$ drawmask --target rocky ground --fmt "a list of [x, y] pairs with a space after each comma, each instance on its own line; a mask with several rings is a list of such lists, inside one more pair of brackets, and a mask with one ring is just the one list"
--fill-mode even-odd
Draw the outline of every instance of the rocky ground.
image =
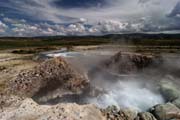
[[78, 94], [82, 93], [84, 89], [88, 87], [88, 79], [84, 77], [85, 76], [79, 74], [74, 70], [72, 68], [63, 58], [55, 58], [53, 59], [47, 60], [33, 68], [29, 70], [25, 70], [20, 72], [15, 78], [9, 82], [9, 90], [7, 91], [13, 92], [10, 94], [15, 94], [19, 96], [32, 97], [33, 97], [41, 99], [40, 97], [46, 96], [46, 94], [50, 93], [52, 94], [54, 90], [55, 92], [59, 91], [57, 95], [52, 95], [52, 97], [59, 96], [59, 97], [67, 94], [71, 94], [75, 93]]
[[16, 75], [22, 71], [22, 70], [31, 68], [37, 65], [39, 63], [32, 60], [33, 56], [34, 55], [28, 54], [30, 55], [23, 54], [25, 55], [14, 54], [7, 52], [2, 52], [4, 53], [0, 53], [0, 92], [4, 90], [4, 88], [6, 85], [7, 81], [11, 80], [16, 76], [18, 76]]
[[[77, 95], [81, 94], [88, 89], [90, 86], [88, 78], [84, 75], [79, 73], [66, 61], [62, 58], [56, 58], [47, 60], [41, 63], [30, 61], [32, 62], [27, 62], [27, 60], [20, 59], [26, 63], [24, 64], [16, 64], [13, 68], [12, 66], [8, 67], [4, 63], [7, 59], [3, 56], [5, 58], [2, 62], [0, 66], [0, 72], [4, 74], [1, 77], [1, 82], [0, 107], [0, 120], [169, 120], [173, 119], [176, 120], [180, 119], [180, 90], [177, 84], [170, 81], [162, 81], [159, 85], [159, 89], [162, 94], [166, 100], [166, 103], [154, 106], [147, 111], [141, 112], [136, 111], [131, 109], [119, 109], [115, 106], [111, 106], [105, 109], [98, 108], [94, 105], [90, 104], [80, 105], [73, 103], [60, 103], [53, 105], [44, 104], [40, 104], [41, 102], [45, 102], [52, 99], [66, 95]], [[121, 53], [116, 54], [111, 61], [108, 60], [99, 66], [106, 67], [113, 70], [118, 73], [118, 72], [127, 73], [131, 72], [132, 68], [135, 70], [142, 69], [146, 67], [153, 62], [154, 57], [150, 56], [136, 55], [125, 55], [126, 60]], [[117, 66], [113, 66], [111, 65], [118, 62]], [[129, 64], [127, 64], [127, 60], [132, 62]], [[10, 61], [15, 58], [13, 58], [7, 60]], [[10, 77], [3, 77], [3, 76], [8, 76], [8, 73]], [[6, 85], [3, 85], [5, 81]], [[28, 63], [25, 67], [24, 65]], [[121, 71], [123, 67], [123, 71]]]

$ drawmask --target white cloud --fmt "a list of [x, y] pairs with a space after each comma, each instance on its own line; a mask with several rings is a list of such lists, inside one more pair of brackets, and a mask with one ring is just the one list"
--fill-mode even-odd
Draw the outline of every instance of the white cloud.
[[100, 23], [96, 26], [100, 27], [98, 28], [102, 30], [100, 31], [109, 32], [121, 32], [127, 30], [128, 23], [123, 22], [125, 23], [121, 22], [112, 20], [105, 20], [107, 21], [98, 22]]
[[18, 20], [20, 19], [13, 19], [6, 17], [2, 19], [4, 20], [3, 21], [7, 23], [16, 24], [22, 23], [26, 23], [26, 20], [22, 19]]
[[40, 36], [59, 35], [86, 35], [93, 34], [91, 35], [98, 34], [102, 34], [115, 33], [134, 32], [140, 32], [144, 27], [144, 25], [140, 23], [135, 23], [131, 24], [126, 22], [122, 22], [111, 20], [107, 20], [105, 21], [101, 21], [95, 24], [88, 25], [84, 23], [83, 22], [66, 25], [52, 24], [45, 23], [37, 24], [30, 24], [26, 23], [20, 24], [13, 24], [14, 28], [13, 27], [12, 32], [14, 35], [23, 36]]
[[6, 24], [1, 21], [0, 22], [0, 33], [5, 33], [5, 32], [8, 27]]
[[66, 34], [73, 34], [71, 35], [82, 34], [80, 35], [86, 34], [86, 29], [84, 25], [79, 23], [75, 23], [77, 24], [70, 24], [67, 28], [63, 28], [66, 30]]

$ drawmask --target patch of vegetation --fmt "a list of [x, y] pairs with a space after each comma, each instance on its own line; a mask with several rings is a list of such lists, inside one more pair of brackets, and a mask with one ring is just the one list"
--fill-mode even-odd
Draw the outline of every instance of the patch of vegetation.
[[[48, 47], [39, 47], [25, 48], [16, 49], [11, 51], [11, 53], [18, 54], [34, 54], [45, 51], [54, 50], [58, 50], [62, 47], [58, 47], [50, 46]], [[68, 46], [67, 48], [69, 48]]]
[[102, 40], [96, 40], [98, 39], [92, 40], [90, 39], [86, 40], [88, 39], [72, 40], [74, 39], [70, 40], [63, 39], [61, 40], [55, 40], [57, 39], [53, 40], [39, 39], [40, 38], [28, 40], [26, 40], [30, 38], [24, 39], [15, 39], [11, 38], [11, 39], [4, 38], [3, 40], [0, 40], [0, 49], [11, 49], [22, 48], [26, 48], [39, 47], [50, 48], [59, 46], [63, 47], [64, 46], [71, 46], [88, 45], [97, 45], [109, 43], [109, 41], [105, 40], [106, 41]]

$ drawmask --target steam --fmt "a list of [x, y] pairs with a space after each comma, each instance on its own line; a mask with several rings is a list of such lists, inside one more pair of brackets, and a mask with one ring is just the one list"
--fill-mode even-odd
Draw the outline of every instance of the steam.
[[153, 91], [149, 89], [141, 83], [136, 81], [121, 81], [121, 80], [116, 83], [112, 84], [109, 84], [109, 87], [105, 87], [107, 93], [106, 93], [95, 98], [89, 99], [88, 98], [88, 102], [93, 103], [102, 108], [105, 108], [112, 105], [119, 106], [125, 108], [129, 108], [134, 109], [140, 111], [144, 111], [155, 105], [162, 103], [164, 103], [163, 97], [162, 97], [160, 93], [154, 92]]
[[[102, 76], [105, 74], [100, 71], [92, 78], [90, 78], [91, 84], [92, 86], [96, 88], [100, 91], [98, 95], [96, 96], [88, 96], [84, 98], [86, 103], [92, 103], [100, 107], [101, 108], [106, 108], [106, 107], [114, 105], [121, 108], [129, 108], [134, 109], [138, 111], [145, 111], [152, 107], [153, 106], [159, 104], [166, 102], [165, 101], [163, 97], [159, 91], [158, 86], [161, 80], [165, 79], [165, 77], [169, 74], [177, 77], [179, 72], [179, 65], [180, 65], [179, 61], [180, 57], [177, 55], [169, 55], [163, 55], [163, 63], [161, 66], [160, 64], [158, 68], [147, 68], [142, 72], [135, 75], [126, 75], [126, 76], [119, 74], [119, 75], [118, 79], [110, 78], [112, 77]], [[105, 54], [98, 54], [102, 52], [102, 51], [98, 51], [92, 53], [88, 52], [84, 53], [85, 52], [74, 52], [58, 54], [52, 54], [49, 56], [63, 56], [67, 58], [74, 67], [81, 69], [84, 73], [88, 73], [89, 69], [92, 69], [93, 66], [95, 66], [103, 60], [108, 58], [114, 54], [116, 53], [104, 50], [103, 51]]]

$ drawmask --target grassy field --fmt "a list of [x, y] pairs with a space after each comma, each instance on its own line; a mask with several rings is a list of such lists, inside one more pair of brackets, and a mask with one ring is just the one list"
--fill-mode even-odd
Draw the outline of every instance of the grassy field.
[[127, 34], [123, 35], [116, 35], [96, 36], [82, 36], [80, 37], [76, 36], [62, 37], [58, 36], [52, 37], [40, 37], [24, 38], [22, 37], [18, 38], [8, 37], [0, 38], [0, 50], [4, 50], [13, 49], [12, 53], [31, 54], [38, 53], [43, 51], [56, 50], [62, 48], [60, 47], [65, 47], [70, 48], [74, 46], [83, 46], [104, 45], [119, 45], [124, 47], [128, 49], [129, 47], [130, 49], [133, 45], [133, 49], [138, 52], [167, 52], [179, 52], [180, 50], [180, 36], [179, 34], [171, 35], [161, 34], [157, 35], [157, 34], [153, 35], [145, 34], [132, 34], [128, 35]]
[[44, 47], [48, 48], [48, 47], [65, 46], [69, 46], [86, 45], [97, 45], [110, 43], [110, 41], [104, 40], [106, 41], [102, 40], [44, 40], [34, 39], [36, 40], [32, 39], [32, 40], [21, 39], [17, 40], [9, 39], [7, 40], [0, 40], [0, 49], [19, 48], [23, 48], [27, 47], [25, 48], [32, 47]]

